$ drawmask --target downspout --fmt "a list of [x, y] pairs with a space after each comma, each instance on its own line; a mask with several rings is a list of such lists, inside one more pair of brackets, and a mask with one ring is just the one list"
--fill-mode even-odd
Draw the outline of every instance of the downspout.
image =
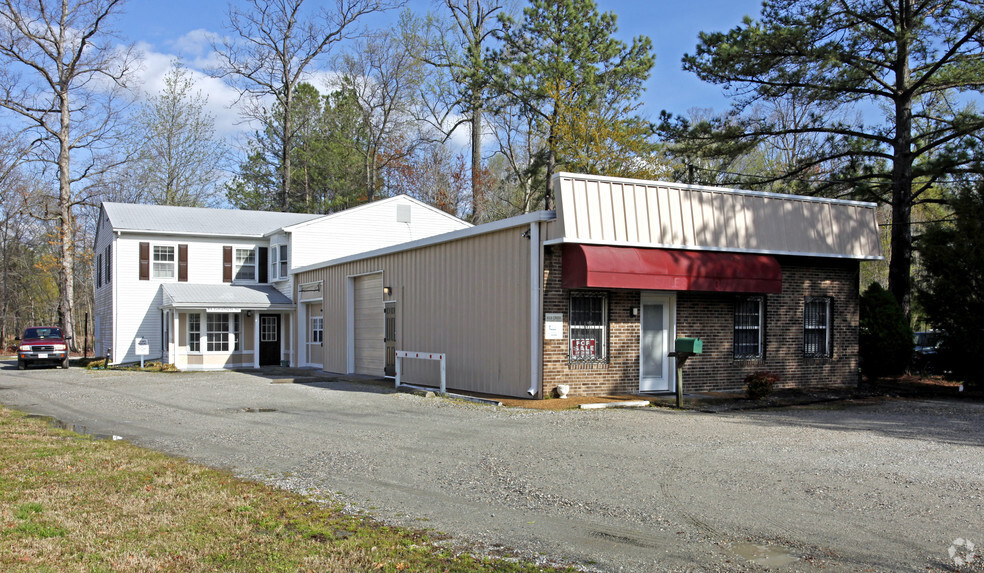
[[539, 390], [541, 385], [542, 351], [543, 345], [542, 334], [542, 279], [543, 275], [542, 266], [542, 246], [540, 232], [540, 221], [530, 222], [529, 236], [530, 240], [530, 342], [531, 362], [530, 367], [531, 385], [527, 393], [534, 398]]

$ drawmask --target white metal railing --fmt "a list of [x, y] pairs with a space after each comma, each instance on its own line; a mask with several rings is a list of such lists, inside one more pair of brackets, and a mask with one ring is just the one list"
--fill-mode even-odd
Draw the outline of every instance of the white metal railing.
[[402, 359], [406, 358], [415, 359], [436, 360], [440, 360], [440, 394], [446, 394], [446, 354], [442, 353], [420, 352], [415, 351], [395, 350], [396, 362], [396, 371], [395, 386], [397, 389], [401, 385], [402, 367]]

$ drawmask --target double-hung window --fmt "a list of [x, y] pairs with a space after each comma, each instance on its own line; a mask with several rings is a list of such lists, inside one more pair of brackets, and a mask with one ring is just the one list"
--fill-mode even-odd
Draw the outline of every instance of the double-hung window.
[[201, 352], [201, 314], [188, 314], [188, 352]]
[[239, 342], [238, 338], [239, 326], [239, 315], [234, 313], [208, 313], [206, 316], [206, 348], [208, 352], [228, 352], [234, 350], [239, 350]]
[[734, 314], [734, 359], [750, 359], [761, 358], [763, 354], [764, 312], [764, 298], [759, 296], [741, 297], [735, 301]]
[[570, 362], [600, 362], [607, 360], [608, 324], [608, 299], [606, 293], [572, 293], [570, 298], [569, 347]]
[[288, 245], [280, 245], [278, 248], [279, 254], [278, 258], [279, 270], [279, 274], [278, 276], [282, 279], [286, 279], [288, 274]]
[[315, 343], [319, 343], [323, 342], [323, 317], [319, 316], [315, 317], [311, 317], [311, 338], [310, 342]]
[[152, 269], [154, 278], [175, 278], [175, 246], [165, 246], [155, 245], [153, 248]]
[[830, 297], [807, 297], [804, 303], [804, 352], [806, 356], [815, 357], [831, 357], [831, 314], [832, 302]]
[[235, 280], [240, 281], [256, 281], [256, 258], [255, 249], [245, 249], [237, 248], [235, 251]]

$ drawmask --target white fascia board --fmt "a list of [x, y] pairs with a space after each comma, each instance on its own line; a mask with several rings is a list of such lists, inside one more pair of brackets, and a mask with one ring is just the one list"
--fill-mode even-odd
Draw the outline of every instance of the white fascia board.
[[181, 310], [199, 310], [207, 308], [212, 309], [217, 309], [222, 308], [229, 309], [252, 310], [294, 310], [297, 306], [293, 304], [276, 304], [268, 305], [246, 304], [218, 303], [205, 303], [197, 302], [195, 303], [164, 303], [158, 307], [162, 310], [168, 309]]
[[113, 231], [118, 235], [124, 233], [146, 235], [155, 235], [169, 237], [195, 237], [241, 239], [263, 239], [268, 235], [262, 234], [228, 234], [207, 232], [187, 232], [159, 231], [143, 229], [128, 229], [114, 228]]
[[816, 253], [796, 251], [788, 251], [757, 249], [750, 249], [704, 246], [661, 244], [630, 242], [604, 241], [572, 240], [565, 238], [558, 238], [543, 242], [547, 246], [561, 244], [579, 244], [601, 246], [659, 249], [720, 252], [751, 254], [760, 254], [778, 256], [791, 256], [876, 261], [885, 260], [885, 256], [877, 255], [859, 256], [834, 253]]
[[493, 222], [432, 236], [426, 238], [343, 257], [290, 270], [290, 274], [294, 274], [364, 259], [406, 251], [494, 232], [516, 227], [524, 227], [533, 222], [548, 221], [556, 219], [555, 211], [538, 211]]
[[879, 205], [873, 202], [808, 196], [769, 192], [754, 191], [722, 187], [688, 184], [673, 182], [615, 177], [609, 176], [590, 175], [567, 172], [561, 172], [553, 175], [552, 184], [562, 178], [617, 183], [627, 183], [648, 186], [662, 186], [688, 190], [770, 198], [781, 200], [789, 200], [875, 208]]

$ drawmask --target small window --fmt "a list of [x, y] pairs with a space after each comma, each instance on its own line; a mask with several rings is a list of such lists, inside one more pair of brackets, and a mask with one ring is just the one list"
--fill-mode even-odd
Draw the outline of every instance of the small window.
[[279, 277], [282, 279], [286, 279], [288, 275], [288, 245], [280, 245], [278, 251], [279, 249]]
[[201, 352], [201, 316], [198, 314], [188, 314], [188, 352]]
[[278, 320], [276, 316], [261, 316], [260, 333], [260, 342], [275, 342], [279, 340], [278, 331]]
[[571, 362], [598, 362], [607, 360], [608, 321], [607, 323], [607, 295], [603, 293], [572, 293], [570, 299], [570, 319], [569, 354]]
[[172, 246], [153, 246], [153, 278], [175, 278], [175, 248]]
[[323, 342], [323, 317], [311, 317], [311, 342], [316, 343]]
[[256, 281], [256, 257], [254, 249], [235, 249], [235, 280], [240, 281]]
[[739, 359], [748, 359], [761, 358], [763, 354], [764, 298], [759, 296], [754, 297], [743, 297], [736, 300], [734, 311], [734, 358]]
[[815, 357], [831, 357], [831, 299], [827, 297], [807, 297], [804, 304], [804, 352], [806, 356]]

